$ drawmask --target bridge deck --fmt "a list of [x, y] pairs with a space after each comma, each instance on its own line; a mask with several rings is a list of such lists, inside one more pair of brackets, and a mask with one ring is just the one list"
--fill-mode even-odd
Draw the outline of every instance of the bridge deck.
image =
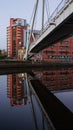
[[72, 33], [73, 35], [73, 0], [69, 0], [69, 2], [63, 9], [56, 18], [53, 18], [53, 21], [50, 21], [55, 23], [54, 25], [50, 25], [52, 23], [49, 23], [49, 25], [35, 42], [31, 44], [30, 49], [29, 47], [29, 52], [36, 53], [47, 47], [51, 46], [51, 45], [56, 43], [63, 39], [69, 37]]

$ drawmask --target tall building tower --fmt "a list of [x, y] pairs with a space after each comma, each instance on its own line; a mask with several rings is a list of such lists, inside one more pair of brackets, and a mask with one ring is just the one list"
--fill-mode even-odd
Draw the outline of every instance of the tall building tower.
[[15, 18], [11, 18], [10, 21], [10, 25], [11, 26], [7, 27], [7, 51], [8, 57], [13, 58], [17, 58], [18, 52], [18, 50], [22, 47], [24, 47], [24, 40], [25, 42], [24, 38], [25, 40], [24, 35], [25, 37], [24, 32], [26, 31], [23, 31], [27, 29], [27, 25], [26, 20], [20, 18], [16, 18], [15, 20]]

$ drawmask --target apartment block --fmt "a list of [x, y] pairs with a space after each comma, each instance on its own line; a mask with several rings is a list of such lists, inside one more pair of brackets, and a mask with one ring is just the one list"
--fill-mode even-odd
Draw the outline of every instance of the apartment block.
[[42, 51], [42, 60], [47, 61], [52, 61], [50, 62], [55, 61], [67, 61], [71, 60], [69, 61], [73, 60], [73, 37], [68, 37], [70, 38], [64, 39], [64, 40], [59, 42], [55, 44], [50, 46], [50, 47], [47, 48]]
[[24, 42], [26, 38], [25, 36], [24, 38], [25, 34], [25, 33], [27, 29], [27, 24], [25, 19], [19, 18], [10, 18], [10, 24], [7, 28], [7, 53], [9, 58], [16, 58], [17, 60], [18, 54], [18, 50], [22, 47], [24, 47], [25, 43]]

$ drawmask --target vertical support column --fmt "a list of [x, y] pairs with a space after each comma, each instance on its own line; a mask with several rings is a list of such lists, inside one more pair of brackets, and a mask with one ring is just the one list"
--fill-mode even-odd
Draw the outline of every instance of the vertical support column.
[[31, 38], [33, 28], [36, 15], [38, 4], [39, 0], [36, 0], [35, 8], [34, 13], [32, 24], [31, 30], [28, 32], [30, 32], [28, 41], [28, 45], [26, 51], [26, 59], [27, 61], [27, 57], [30, 44], [30, 36]]

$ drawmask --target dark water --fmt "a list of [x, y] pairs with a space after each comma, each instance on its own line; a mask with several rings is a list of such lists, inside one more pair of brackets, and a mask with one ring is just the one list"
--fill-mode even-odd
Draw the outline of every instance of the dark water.
[[40, 106], [39, 101], [41, 101], [37, 99], [37, 95], [34, 92], [29, 83], [30, 80], [31, 82], [31, 79], [39, 79], [44, 86], [49, 90], [73, 113], [73, 68], [65, 68], [57, 69], [53, 68], [55, 69], [43, 70], [32, 70], [28, 72], [29, 73], [22, 71], [24, 72], [18, 73], [13, 73], [9, 72], [9, 74], [2, 74], [2, 70], [1, 72], [0, 79], [0, 130], [39, 130], [48, 130], [52, 129], [51, 127], [51, 123], [46, 116], [43, 110], [43, 106]]

